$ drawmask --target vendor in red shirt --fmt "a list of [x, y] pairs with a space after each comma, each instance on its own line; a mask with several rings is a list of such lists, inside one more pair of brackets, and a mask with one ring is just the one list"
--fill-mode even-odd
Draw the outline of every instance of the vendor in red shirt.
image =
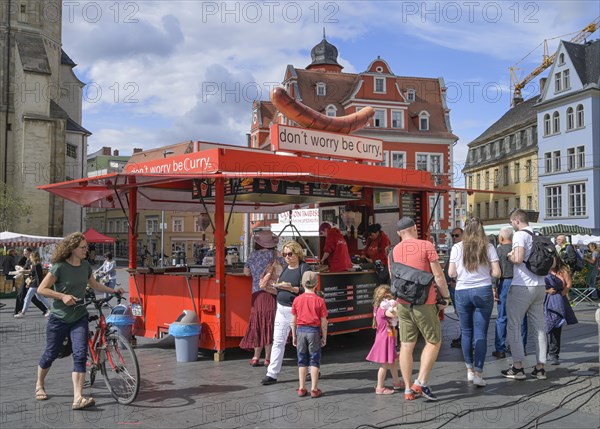
[[391, 245], [391, 241], [385, 232], [381, 228], [380, 224], [376, 223], [369, 226], [368, 229], [368, 236], [365, 247], [362, 252], [361, 256], [365, 257], [369, 263], [373, 263], [379, 259], [387, 268], [388, 262], [386, 249]]
[[326, 237], [323, 254], [320, 261], [323, 265], [327, 259], [330, 272], [341, 272], [350, 269], [353, 265], [349, 255], [347, 244], [341, 232], [338, 228], [333, 227], [327, 222], [323, 222], [319, 228], [319, 233]]

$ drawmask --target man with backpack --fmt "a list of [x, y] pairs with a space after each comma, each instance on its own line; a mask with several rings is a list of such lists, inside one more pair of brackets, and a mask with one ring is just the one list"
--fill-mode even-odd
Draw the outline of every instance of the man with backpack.
[[516, 232], [513, 237], [512, 251], [507, 254], [508, 260], [514, 264], [512, 283], [507, 297], [506, 308], [508, 322], [507, 331], [507, 341], [511, 349], [513, 364], [508, 370], [501, 370], [502, 375], [508, 378], [523, 380], [526, 376], [522, 365], [524, 358], [524, 349], [520, 334], [522, 322], [526, 314], [536, 333], [536, 364], [531, 375], [538, 379], [547, 379], [544, 367], [546, 362], [547, 344], [543, 306], [545, 294], [545, 284], [544, 277], [548, 272], [552, 264], [551, 260], [554, 253], [553, 243], [546, 237], [536, 236], [528, 223], [527, 212], [517, 209], [510, 215], [510, 221]]
[[583, 257], [576, 251], [573, 245], [567, 242], [565, 235], [558, 235], [556, 238], [557, 250], [561, 258], [569, 268], [572, 274], [583, 269], [584, 265]]
[[[440, 306], [445, 307], [449, 300], [448, 290], [437, 252], [431, 242], [419, 239], [415, 222], [410, 218], [404, 217], [397, 222], [397, 232], [402, 241], [392, 249], [389, 262], [392, 280], [392, 291], [396, 290], [394, 280], [396, 273], [392, 270], [396, 263], [400, 263], [429, 277], [427, 295], [423, 303], [415, 304], [399, 298], [398, 302], [399, 332], [401, 345], [400, 350], [400, 368], [405, 384], [405, 400], [414, 400], [416, 396], [421, 396], [436, 402], [437, 397], [428, 386], [430, 372], [437, 359], [441, 344], [441, 330], [437, 304], [439, 296], [445, 302]], [[426, 342], [421, 354], [418, 378], [412, 382], [413, 360], [413, 353], [420, 332]], [[430, 285], [432, 276], [436, 285]]]

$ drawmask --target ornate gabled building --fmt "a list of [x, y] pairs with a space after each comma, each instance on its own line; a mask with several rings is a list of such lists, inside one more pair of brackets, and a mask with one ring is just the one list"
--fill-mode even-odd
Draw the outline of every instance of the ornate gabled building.
[[[387, 167], [426, 170], [439, 174], [440, 183], [451, 183], [453, 165], [452, 148], [458, 138], [452, 133], [443, 78], [404, 77], [394, 74], [387, 62], [379, 57], [372, 61], [362, 73], [344, 73], [337, 60], [338, 50], [324, 38], [311, 51], [312, 62], [304, 69], [295, 68], [292, 64], [287, 66], [282, 84], [290, 95], [307, 106], [325, 115], [339, 117], [354, 113], [366, 106], [375, 108], [375, 116], [365, 127], [353, 134], [383, 140], [384, 163]], [[250, 146], [256, 148], [270, 148], [269, 126], [275, 124], [296, 125], [276, 109], [270, 101], [254, 101]], [[434, 229], [447, 229], [451, 215], [449, 199], [444, 195], [438, 204], [438, 211], [435, 215]]]
[[515, 207], [532, 211], [538, 211], [537, 167], [537, 155], [538, 149], [536, 112], [535, 107], [538, 97], [536, 96], [514, 106], [478, 137], [468, 144], [469, 149], [465, 166], [462, 171], [465, 176], [467, 189], [490, 191], [485, 193], [471, 192], [467, 200], [467, 215], [477, 217], [488, 223], [508, 223], [509, 214]]
[[[3, 181], [14, 189], [32, 208], [31, 215], [14, 221], [14, 227], [19, 232], [37, 235], [61, 236], [84, 228], [84, 213], [83, 208], [36, 188], [40, 185], [85, 177], [87, 138], [91, 133], [82, 127], [82, 89], [84, 85], [73, 72], [75, 64], [61, 48], [61, 18], [62, 2], [58, 0], [36, 1], [0, 1], [0, 118], [0, 175]], [[57, 12], [48, 17], [48, 11]]]
[[540, 221], [576, 225], [592, 228], [594, 236], [600, 233], [600, 186], [600, 39], [583, 44], [562, 41], [559, 46], [555, 60], [549, 72], [549, 81], [542, 92], [537, 107], [537, 118], [540, 133], [539, 142], [539, 156], [540, 160], [539, 173]]

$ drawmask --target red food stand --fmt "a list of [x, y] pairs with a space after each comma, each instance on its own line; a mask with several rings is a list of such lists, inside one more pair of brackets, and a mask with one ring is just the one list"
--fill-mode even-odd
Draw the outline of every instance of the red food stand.
[[[129, 212], [129, 261], [131, 302], [141, 310], [136, 319], [134, 334], [152, 338], [160, 338], [185, 308], [196, 310], [202, 325], [199, 347], [215, 351], [215, 360], [224, 359], [224, 349], [237, 347], [246, 329], [249, 318], [251, 298], [251, 278], [227, 271], [225, 264], [225, 233], [226, 217], [230, 211], [253, 213], [279, 213], [303, 206], [351, 201], [358, 205], [372, 205], [372, 189], [400, 190], [399, 216], [409, 215], [416, 219], [422, 237], [427, 235], [429, 212], [427, 193], [448, 191], [447, 187], [437, 185], [429, 172], [368, 165], [355, 159], [343, 162], [289, 153], [285, 155], [231, 146], [223, 146], [128, 166], [125, 172], [42, 186], [40, 188], [86, 207], [121, 208]], [[215, 271], [199, 272], [184, 267], [161, 270], [136, 269], [137, 220], [138, 209], [194, 211], [212, 214], [215, 232]], [[338, 333], [370, 327], [372, 314], [370, 301], [375, 285], [374, 272], [320, 274], [321, 289], [325, 291], [330, 313], [330, 332]]]

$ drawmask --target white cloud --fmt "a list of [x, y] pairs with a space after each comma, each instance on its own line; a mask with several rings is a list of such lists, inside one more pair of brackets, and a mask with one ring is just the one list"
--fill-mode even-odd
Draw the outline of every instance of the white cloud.
[[[101, 7], [101, 18], [96, 22], [93, 6], [83, 13], [84, 2], [70, 14], [66, 10], [63, 15], [64, 50], [80, 65], [74, 70], [90, 84], [83, 122], [94, 134], [89, 140], [93, 148], [110, 145], [116, 148], [134, 141], [144, 148], [192, 139], [210, 140], [245, 145], [245, 134], [249, 131], [252, 97], [267, 99], [272, 82], [281, 82], [287, 64], [303, 67], [310, 63], [310, 49], [321, 40], [322, 28], [326, 28], [328, 40], [346, 47], [340, 50], [339, 61], [347, 72], [362, 71], [378, 53], [378, 46], [396, 46], [401, 58], [407, 44], [422, 44], [425, 57], [429, 46], [439, 46], [458, 53], [473, 53], [474, 62], [464, 65], [464, 76], [456, 75], [453, 81], [463, 86], [472, 75], [477, 82], [497, 82], [502, 91], [508, 93], [508, 66], [523, 56], [545, 38], [577, 31], [588, 18], [591, 2], [402, 2], [228, 2], [159, 0], [135, 2], [89, 2]], [[477, 118], [471, 124], [459, 115], [470, 115], [470, 110], [457, 108], [467, 102], [464, 95], [451, 104], [454, 132], [465, 142], [469, 134], [478, 135], [490, 124], [481, 123], [482, 129], [473, 131]], [[501, 6], [502, 18], [494, 24], [491, 5], [483, 15], [483, 6], [494, 3]], [[506, 69], [489, 70], [485, 57], [506, 61]], [[455, 23], [449, 3], [458, 4], [462, 9], [462, 19]], [[504, 111], [498, 105], [483, 104], [485, 110]], [[478, 4], [471, 20], [466, 5]], [[533, 56], [528, 61], [533, 65], [538, 59]], [[400, 66], [395, 72], [404, 75]]]

